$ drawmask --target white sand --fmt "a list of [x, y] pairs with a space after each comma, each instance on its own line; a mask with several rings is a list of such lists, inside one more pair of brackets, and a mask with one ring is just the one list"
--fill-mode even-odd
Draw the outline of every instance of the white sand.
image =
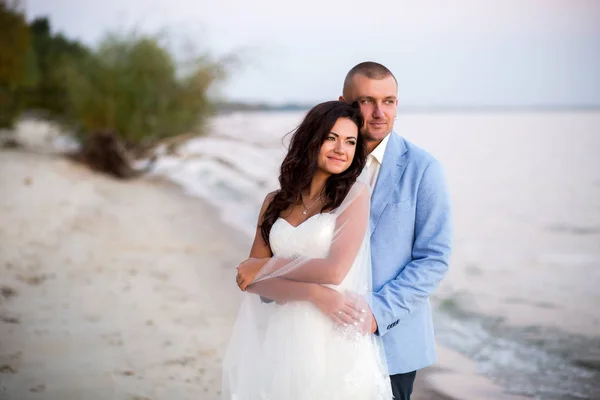
[[220, 382], [220, 360], [237, 306], [238, 294], [234, 285], [234, 267], [248, 252], [248, 242], [221, 226], [213, 210], [167, 186], [146, 181], [121, 182], [96, 174], [63, 159], [17, 152], [0, 151], [0, 286], [3, 290], [0, 296], [0, 399], [217, 399]]

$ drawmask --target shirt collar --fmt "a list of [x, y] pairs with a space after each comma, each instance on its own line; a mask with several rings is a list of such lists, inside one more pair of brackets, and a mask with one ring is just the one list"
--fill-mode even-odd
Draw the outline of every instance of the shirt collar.
[[385, 152], [391, 133], [384, 138], [370, 154], [373, 157], [368, 157], [376, 159], [379, 164], [382, 165]]

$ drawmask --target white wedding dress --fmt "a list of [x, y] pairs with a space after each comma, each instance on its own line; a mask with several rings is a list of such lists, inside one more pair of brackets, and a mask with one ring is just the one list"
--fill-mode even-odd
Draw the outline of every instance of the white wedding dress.
[[[334, 322], [309, 302], [292, 302], [281, 304], [263, 302], [261, 307], [270, 307], [269, 317], [265, 321], [265, 334], [260, 339], [259, 361], [256, 365], [255, 379], [251, 379], [244, 389], [231, 395], [232, 400], [391, 400], [392, 395], [380, 341], [377, 336], [361, 334], [351, 327], [344, 327]], [[275, 223], [270, 233], [270, 244], [274, 256], [289, 258], [304, 256], [315, 258], [323, 258], [327, 256], [335, 230], [335, 216], [327, 213], [314, 215], [296, 228], [280, 217]], [[327, 285], [339, 291], [349, 290], [356, 291], [361, 287], [366, 288], [367, 283], [354, 264], [340, 286]]]

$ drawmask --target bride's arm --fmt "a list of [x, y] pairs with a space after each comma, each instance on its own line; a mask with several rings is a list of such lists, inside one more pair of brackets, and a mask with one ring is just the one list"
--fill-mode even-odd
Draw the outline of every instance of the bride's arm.
[[[360, 313], [361, 303], [343, 293], [322, 285], [313, 283], [296, 282], [288, 280], [284, 278], [274, 278], [255, 283], [248, 287], [247, 291], [256, 294], [260, 294], [279, 303], [284, 303], [298, 301], [308, 301], [317, 307], [322, 313], [330, 318], [334, 321], [341, 324], [353, 324], [363, 322], [359, 319], [365, 316]], [[338, 313], [339, 310], [348, 310], [348, 312]]]
[[[261, 232], [261, 225], [264, 214], [268, 206], [271, 202], [276, 192], [271, 192], [266, 196], [260, 211], [257, 223], [257, 227], [254, 239], [248, 259], [270, 259], [272, 256], [272, 251], [268, 243], [265, 242]], [[292, 300], [282, 299], [276, 291], [270, 295], [268, 294], [263, 294], [260, 296], [262, 301], [266, 303], [270, 303], [273, 301], [281, 302], [286, 301], [290, 301]], [[303, 287], [302, 296], [306, 296], [307, 289]]]
[[268, 258], [272, 257], [272, 251], [269, 245], [265, 241], [262, 236], [260, 227], [262, 223], [262, 219], [265, 212], [268, 206], [271, 202], [276, 192], [272, 192], [267, 194], [260, 211], [254, 240], [250, 251], [249, 258], [261, 259]]
[[284, 278], [274, 278], [253, 284], [247, 288], [248, 292], [260, 295], [262, 298], [266, 298], [278, 302], [303, 301], [310, 301], [321, 285], [313, 283], [296, 282], [288, 280]]

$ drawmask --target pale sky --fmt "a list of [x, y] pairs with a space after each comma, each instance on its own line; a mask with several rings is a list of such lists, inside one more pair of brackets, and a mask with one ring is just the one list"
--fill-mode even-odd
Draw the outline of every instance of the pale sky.
[[276, 102], [296, 101], [310, 104], [339, 97], [345, 73], [358, 62], [369, 60], [381, 62], [393, 71], [399, 82], [399, 103], [410, 106], [453, 105], [585, 105], [600, 106], [600, 0], [393, 0], [389, 1], [315, 0], [290, 1], [264, 0], [101, 0], [24, 0], [28, 18], [48, 15], [54, 29], [93, 46], [109, 30], [126, 30], [135, 27], [144, 32], [168, 31], [175, 42], [192, 41], [199, 50], [208, 50], [217, 57], [234, 51], [240, 55], [242, 64], [221, 88], [221, 93], [229, 99]]

